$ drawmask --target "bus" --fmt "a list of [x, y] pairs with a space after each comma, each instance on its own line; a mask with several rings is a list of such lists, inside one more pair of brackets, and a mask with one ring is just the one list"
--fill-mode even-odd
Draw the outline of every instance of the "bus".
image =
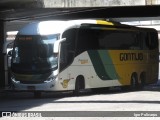
[[158, 79], [158, 63], [159, 65], [158, 57], [159, 53], [158, 46], [158, 34], [156, 30], [151, 28], [141, 28], [103, 20], [62, 20], [58, 21], [54, 20], [52, 21], [42, 21], [30, 23], [19, 30], [14, 41], [13, 50], [9, 53], [12, 57], [11, 62], [11, 72], [12, 88], [15, 90], [34, 92], [35, 97], [37, 96], [41, 96], [41, 92], [50, 91], [73, 91], [74, 95], [79, 95], [80, 91], [86, 89], [117, 87], [128, 87], [132, 89], [136, 89], [145, 85], [148, 84], [156, 83]]

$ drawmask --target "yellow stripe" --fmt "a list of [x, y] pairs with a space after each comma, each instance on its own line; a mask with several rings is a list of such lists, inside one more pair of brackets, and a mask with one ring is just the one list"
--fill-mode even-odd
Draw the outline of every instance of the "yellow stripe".
[[105, 21], [100, 20], [96, 20], [97, 24], [108, 25], [115, 25], [111, 22]]

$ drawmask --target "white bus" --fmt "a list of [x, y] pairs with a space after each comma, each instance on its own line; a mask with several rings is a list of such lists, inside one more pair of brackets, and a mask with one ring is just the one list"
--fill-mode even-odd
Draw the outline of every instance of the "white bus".
[[14, 42], [14, 46], [12, 52], [11, 69], [12, 75], [12, 86], [14, 90], [33, 91], [35, 96], [40, 96], [42, 91], [73, 91], [77, 96], [81, 89], [87, 89], [120, 86], [130, 86], [131, 88], [135, 88], [148, 84], [157, 82], [158, 78], [158, 35], [156, 30], [154, 29], [141, 28], [104, 21], [98, 20], [71, 20], [67, 21], [46, 21], [30, 23], [19, 31]]

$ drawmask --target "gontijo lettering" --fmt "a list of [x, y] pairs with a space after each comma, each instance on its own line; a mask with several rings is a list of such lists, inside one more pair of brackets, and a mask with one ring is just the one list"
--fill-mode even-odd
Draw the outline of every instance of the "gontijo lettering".
[[142, 61], [144, 57], [143, 58], [143, 53], [120, 53], [120, 61]]

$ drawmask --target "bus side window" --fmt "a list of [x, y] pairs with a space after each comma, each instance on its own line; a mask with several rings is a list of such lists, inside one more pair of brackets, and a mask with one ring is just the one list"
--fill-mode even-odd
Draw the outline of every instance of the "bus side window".
[[151, 32], [147, 34], [146, 39], [146, 45], [150, 50], [158, 48], [158, 37], [156, 33], [152, 32]]
[[60, 61], [62, 63], [67, 63], [67, 46], [65, 42], [63, 43], [61, 43], [61, 48]]
[[62, 36], [62, 38], [66, 38], [66, 41], [62, 42], [61, 47], [60, 64], [61, 62], [60, 69], [61, 70], [62, 70], [70, 64], [71, 64], [74, 58], [75, 50], [75, 43], [76, 33], [76, 29], [70, 29], [66, 31], [65, 31]]
[[139, 34], [135, 34], [134, 38], [133, 36], [134, 40], [133, 43], [130, 48], [132, 50], [138, 50], [143, 49], [143, 46], [141, 44], [142, 41], [140, 35]]
[[80, 54], [81, 53], [88, 50], [97, 50], [99, 47], [98, 37], [99, 31], [94, 29], [80, 29], [78, 35], [77, 45], [76, 54]]
[[133, 49], [135, 50], [140, 49], [140, 41], [139, 43], [138, 38], [136, 34], [137, 33], [125, 31], [115, 30], [109, 31], [105, 30], [107, 31], [102, 31], [102, 33], [100, 37], [99, 38], [99, 44], [101, 49], [116, 50], [124, 50]]

